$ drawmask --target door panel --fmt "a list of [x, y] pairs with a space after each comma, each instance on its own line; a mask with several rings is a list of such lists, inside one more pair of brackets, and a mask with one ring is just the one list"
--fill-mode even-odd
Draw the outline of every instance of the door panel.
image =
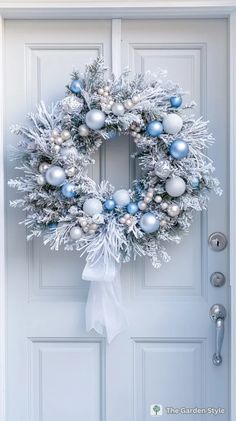
[[[7, 421], [62, 421], [82, 419], [87, 421], [151, 421], [150, 406], [155, 403], [175, 407], [228, 407], [228, 315], [222, 353], [224, 358], [222, 366], [216, 368], [212, 363], [212, 356], [215, 350], [215, 328], [208, 315], [211, 305], [219, 302], [228, 309], [228, 249], [216, 254], [207, 247], [208, 235], [214, 231], [228, 232], [227, 111], [227, 24], [225, 20], [210, 20], [130, 21], [122, 21], [122, 67], [130, 66], [131, 73], [149, 70], [157, 73], [159, 67], [166, 69], [170, 78], [178, 82], [187, 93], [184, 102], [197, 101], [196, 114], [210, 120], [210, 127], [217, 139], [209, 154], [214, 160], [224, 193], [221, 198], [212, 195], [208, 212], [197, 215], [190, 231], [183, 239], [180, 245], [168, 245], [167, 250], [172, 260], [157, 270], [152, 267], [150, 261], [143, 258], [122, 267], [122, 288], [129, 325], [128, 329], [107, 346], [105, 337], [85, 332], [84, 312], [88, 286], [81, 278], [84, 262], [77, 253], [53, 252], [44, 247], [41, 240], [27, 244], [25, 229], [16, 223], [22, 219], [20, 212], [8, 207], [8, 200], [15, 197], [15, 192], [7, 189], [6, 207], [7, 217], [7, 297], [8, 365], [7, 370], [8, 390]], [[81, 70], [99, 54], [103, 54], [107, 65], [111, 67], [111, 21], [7, 21], [5, 38], [6, 46], [6, 124], [5, 143], [7, 155], [17, 139], [9, 134], [9, 125], [24, 121], [26, 112], [34, 108], [35, 103], [43, 99], [47, 104], [61, 98], [72, 70], [77, 68]], [[96, 158], [96, 163], [90, 170], [91, 176], [98, 181], [107, 177], [116, 187], [128, 187], [138, 172], [134, 161], [129, 157], [135, 147], [131, 139], [120, 136], [102, 147]], [[221, 271], [226, 275], [227, 283], [223, 288], [213, 288], [208, 279], [213, 271]], [[6, 159], [6, 179], [16, 176], [14, 164]], [[194, 419], [210, 420], [212, 416], [195, 415]], [[176, 415], [163, 414], [162, 419], [175, 420]], [[228, 411], [221, 419], [229, 421]], [[184, 415], [186, 421], [192, 420], [192, 415]]]

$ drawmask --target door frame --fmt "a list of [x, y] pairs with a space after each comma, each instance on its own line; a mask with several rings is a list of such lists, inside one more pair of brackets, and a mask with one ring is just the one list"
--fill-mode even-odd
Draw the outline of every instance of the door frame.
[[236, 219], [234, 215], [236, 207], [236, 121], [236, 65], [236, 0], [160, 0], [157, 5], [157, 0], [150, 0], [144, 5], [144, 1], [127, 0], [114, 1], [111, 5], [110, 0], [100, 1], [88, 1], [73, 0], [69, 3], [63, 3], [50, 0], [46, 3], [37, 3], [33, 0], [24, 3], [8, 1], [8, 3], [0, 2], [0, 125], [0, 250], [0, 421], [6, 421], [5, 401], [6, 397], [6, 380], [5, 371], [7, 362], [6, 347], [6, 286], [5, 282], [6, 276], [5, 249], [5, 194], [6, 182], [4, 174], [4, 145], [3, 141], [4, 123], [4, 28], [6, 19], [107, 19], [112, 19], [112, 39], [113, 51], [117, 51], [112, 56], [112, 66], [114, 73], [119, 73], [121, 68], [120, 55], [116, 53], [120, 47], [121, 33], [121, 19], [189, 18], [226, 18], [228, 22], [228, 40], [229, 62], [228, 73], [229, 119], [230, 153], [230, 228], [229, 232], [230, 254], [231, 319], [230, 330], [231, 380], [231, 420], [236, 420], [236, 401], [234, 397], [234, 391], [236, 391]]

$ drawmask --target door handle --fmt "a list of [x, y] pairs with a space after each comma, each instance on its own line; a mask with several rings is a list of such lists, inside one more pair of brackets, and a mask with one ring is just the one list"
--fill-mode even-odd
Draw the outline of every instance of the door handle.
[[213, 356], [212, 360], [214, 365], [218, 366], [221, 365], [222, 361], [221, 351], [224, 337], [224, 321], [226, 317], [226, 311], [224, 306], [220, 304], [214, 304], [210, 309], [209, 315], [212, 321], [215, 323], [216, 327], [216, 338], [215, 347], [216, 351]]

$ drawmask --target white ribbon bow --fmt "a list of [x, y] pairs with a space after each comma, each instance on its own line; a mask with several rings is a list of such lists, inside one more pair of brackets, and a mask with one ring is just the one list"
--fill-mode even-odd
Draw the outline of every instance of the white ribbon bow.
[[107, 338], [108, 344], [122, 331], [127, 327], [127, 321], [122, 303], [121, 292], [120, 271], [121, 265], [112, 257], [105, 259], [101, 256], [98, 261], [94, 262], [87, 261], [87, 262], [82, 274], [82, 279], [90, 282], [90, 287], [86, 307], [86, 326], [87, 332], [94, 328], [99, 334], [103, 334], [103, 329], [106, 329]]

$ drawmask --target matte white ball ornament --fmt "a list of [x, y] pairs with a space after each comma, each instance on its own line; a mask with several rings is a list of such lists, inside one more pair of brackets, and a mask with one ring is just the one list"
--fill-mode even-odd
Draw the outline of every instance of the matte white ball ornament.
[[70, 231], [70, 235], [71, 239], [77, 241], [75, 240], [79, 240], [82, 237], [83, 233], [82, 229], [78, 226], [74, 226]]
[[86, 115], [85, 121], [86, 119], [86, 124], [89, 128], [93, 130], [97, 130], [101, 129], [104, 125], [105, 121], [105, 115], [103, 111], [96, 109], [91, 109]]
[[130, 198], [129, 193], [128, 191], [124, 189], [119, 189], [121, 190], [118, 190], [114, 193], [113, 198], [115, 202], [118, 207], [122, 207], [127, 206], [130, 202]]
[[182, 195], [185, 192], [186, 188], [186, 184], [184, 180], [180, 177], [178, 176], [174, 176], [166, 181], [165, 186], [166, 191], [170, 196], [174, 197], [178, 197]]
[[102, 213], [103, 209], [102, 202], [98, 199], [94, 198], [90, 198], [86, 200], [83, 205], [83, 211], [89, 216], [93, 216], [96, 214]]
[[66, 177], [64, 169], [59, 166], [51, 166], [47, 171], [45, 176], [48, 183], [53, 186], [59, 186], [64, 182]]
[[165, 133], [174, 135], [178, 133], [179, 133], [182, 128], [183, 124], [183, 120], [182, 119], [178, 114], [173, 113], [165, 116], [162, 123], [163, 125], [164, 131]]

